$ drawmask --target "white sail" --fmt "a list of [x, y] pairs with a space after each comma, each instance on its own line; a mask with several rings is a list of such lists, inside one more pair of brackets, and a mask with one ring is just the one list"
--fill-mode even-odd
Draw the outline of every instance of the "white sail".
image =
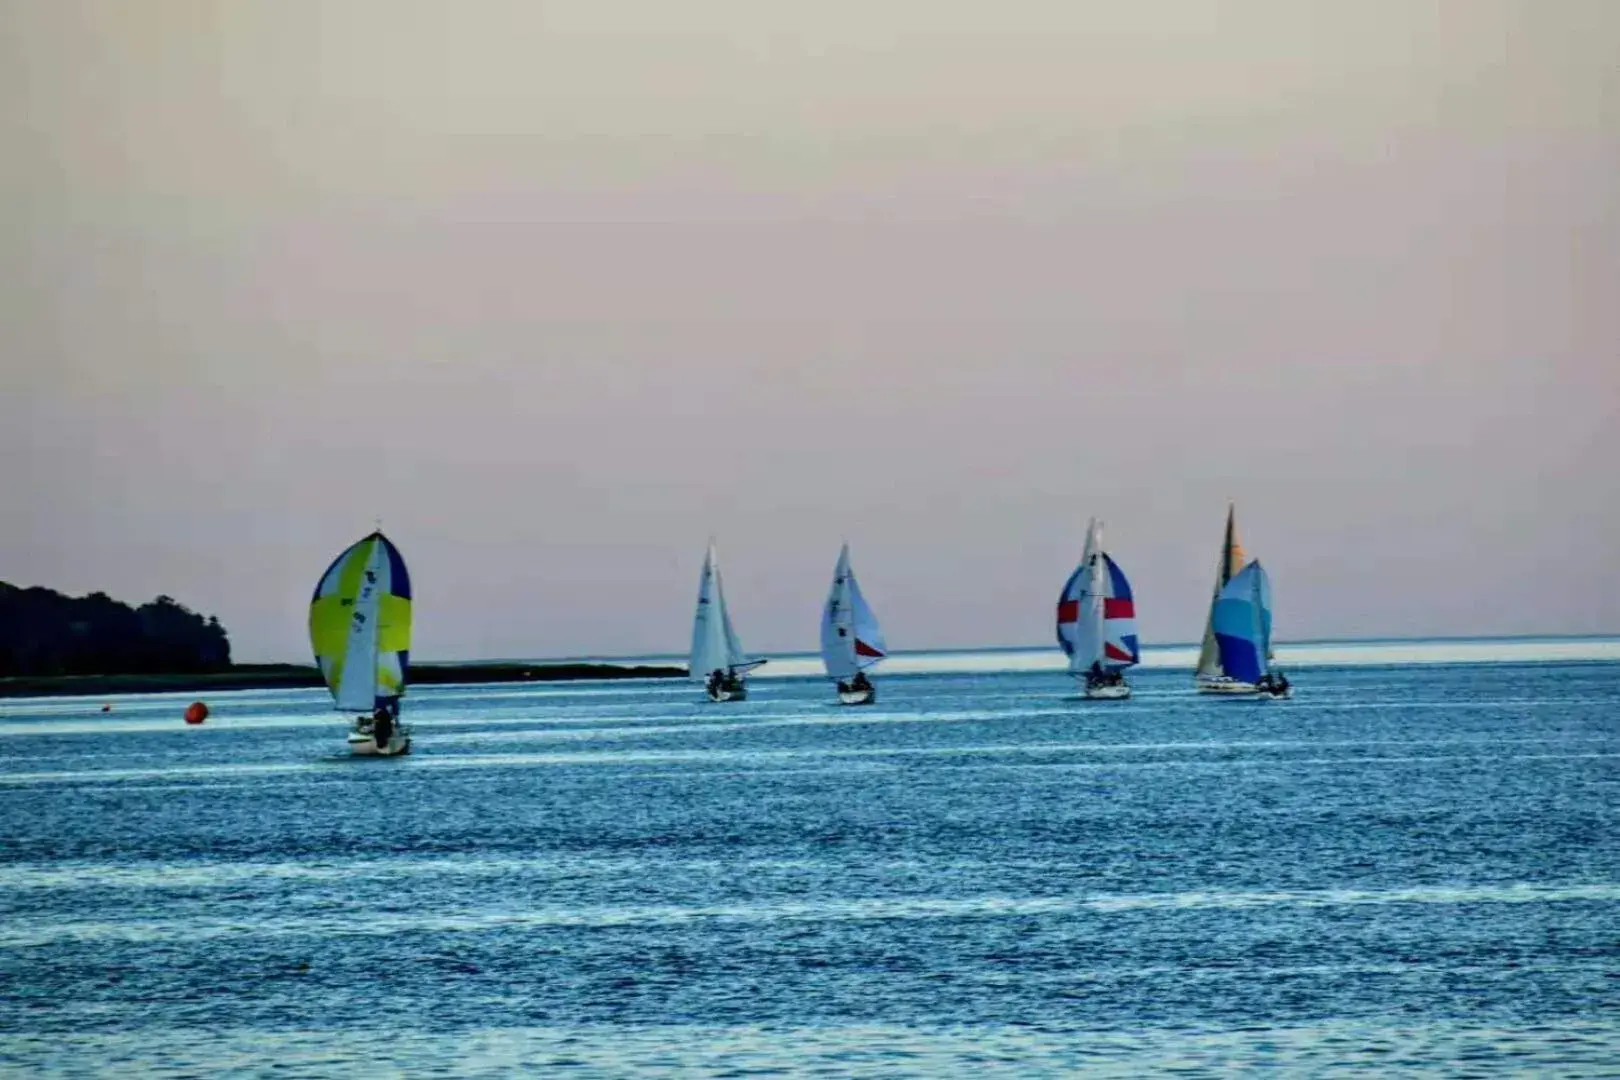
[[853, 622], [853, 612], [850, 601], [848, 545], [845, 545], [840, 555], [824, 609], [821, 627], [821, 651], [827, 673], [831, 678], [848, 679], [858, 670], [855, 660]]
[[693, 681], [704, 682], [712, 672], [727, 668], [727, 646], [716, 572], [714, 547], [710, 545], [702, 570], [693, 626], [689, 666], [689, 675]]
[[727, 666], [734, 672], [747, 671], [764, 664], [766, 660], [749, 657], [742, 645], [729, 613], [729, 607], [726, 602], [723, 583], [716, 565], [715, 580], [725, 640]]
[[369, 712], [376, 707], [378, 695], [378, 680], [377, 643], [381, 589], [378, 579], [383, 547], [382, 543], [373, 543], [363, 573], [362, 581], [351, 610], [347, 643], [340, 680], [334, 695], [338, 709]]
[[821, 650], [828, 676], [840, 680], [850, 678], [858, 671], [882, 660], [887, 651], [880, 625], [861, 592], [850, 563], [848, 544], [841, 551], [823, 614], [821, 629]]
[[748, 670], [765, 662], [749, 658], [743, 648], [730, 617], [716, 551], [711, 542], [704, 562], [694, 620], [689, 665], [690, 679], [702, 683], [716, 670], [734, 672]]
[[1104, 609], [1103, 572], [1100, 524], [1093, 518], [1088, 527], [1087, 537], [1075, 591], [1077, 613], [1074, 635], [1074, 650], [1070, 657], [1070, 671], [1076, 673], [1087, 671], [1102, 659], [1104, 640]]
[[849, 576], [850, 602], [853, 609], [856, 659], [857, 666], [861, 668], [869, 667], [884, 659], [887, 651], [882, 631], [875, 615], [865, 600], [856, 577], [851, 569]]

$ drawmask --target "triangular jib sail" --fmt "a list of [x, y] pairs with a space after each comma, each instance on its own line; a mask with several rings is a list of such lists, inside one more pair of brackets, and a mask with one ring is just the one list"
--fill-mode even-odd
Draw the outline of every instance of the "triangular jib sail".
[[1057, 604], [1056, 625], [1057, 640], [1069, 659], [1069, 669], [1077, 675], [1098, 666], [1107, 671], [1121, 671], [1139, 662], [1140, 656], [1134, 616], [1134, 600], [1128, 580], [1119, 565], [1101, 549], [1101, 525], [1094, 518], [1089, 525], [1081, 563], [1064, 585]]
[[736, 673], [749, 670], [762, 664], [763, 660], [749, 658], [744, 651], [729, 614], [715, 547], [711, 543], [704, 563], [694, 618], [689, 667], [690, 679], [703, 683], [715, 670]]
[[823, 614], [821, 629], [821, 651], [828, 675], [839, 680], [851, 678], [859, 671], [881, 661], [887, 652], [881, 628], [865, 600], [850, 564], [848, 544], [841, 551]]
[[367, 712], [393, 703], [405, 693], [411, 633], [411, 588], [408, 573], [398, 549], [377, 531], [342, 552], [317, 582], [310, 608], [309, 627], [312, 650], [338, 709]]
[[1259, 560], [1249, 564], [1224, 587], [1212, 608], [1211, 621], [1224, 671], [1239, 682], [1254, 684], [1268, 673], [1271, 636], [1271, 600], [1269, 578]]
[[1214, 627], [1214, 609], [1223, 589], [1245, 565], [1245, 555], [1239, 539], [1235, 522], [1235, 506], [1229, 504], [1229, 511], [1210, 609], [1203, 638], [1197, 669], [1197, 675], [1207, 678], [1218, 678], [1232, 673], [1223, 669]]

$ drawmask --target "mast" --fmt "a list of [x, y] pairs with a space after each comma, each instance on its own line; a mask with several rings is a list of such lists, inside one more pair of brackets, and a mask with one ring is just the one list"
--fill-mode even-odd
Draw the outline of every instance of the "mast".
[[1094, 646], [1088, 669], [1093, 665], [1100, 665], [1106, 654], [1106, 609], [1103, 584], [1104, 578], [1102, 523], [1094, 520], [1091, 547], [1091, 564], [1089, 576], [1089, 601], [1092, 609], [1093, 639]]

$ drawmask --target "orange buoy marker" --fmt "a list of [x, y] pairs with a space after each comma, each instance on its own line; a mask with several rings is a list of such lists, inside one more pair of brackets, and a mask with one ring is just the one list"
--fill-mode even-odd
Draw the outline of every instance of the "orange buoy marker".
[[210, 714], [207, 705], [199, 701], [195, 701], [188, 706], [184, 714], [184, 721], [190, 725], [201, 725]]

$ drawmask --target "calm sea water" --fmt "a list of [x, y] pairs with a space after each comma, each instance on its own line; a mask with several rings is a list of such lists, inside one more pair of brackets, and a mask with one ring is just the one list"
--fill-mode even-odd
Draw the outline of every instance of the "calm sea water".
[[746, 705], [708, 706], [679, 683], [425, 689], [408, 699], [418, 753], [397, 762], [343, 757], [343, 724], [314, 692], [219, 694], [206, 727], [185, 728], [176, 696], [121, 698], [109, 717], [87, 701], [0, 702], [0, 1073], [76, 1075], [475, 1076], [514, 1072], [890, 1075], [1283, 1071], [1482, 1075], [1614, 1075], [1620, 1063], [1620, 663], [1338, 668], [1296, 671], [1297, 700], [1269, 704], [1198, 699], [1183, 672], [1142, 672], [1135, 702], [1083, 704], [1051, 673], [939, 674], [881, 678], [877, 708], [837, 709], [823, 681], [761, 680]]

